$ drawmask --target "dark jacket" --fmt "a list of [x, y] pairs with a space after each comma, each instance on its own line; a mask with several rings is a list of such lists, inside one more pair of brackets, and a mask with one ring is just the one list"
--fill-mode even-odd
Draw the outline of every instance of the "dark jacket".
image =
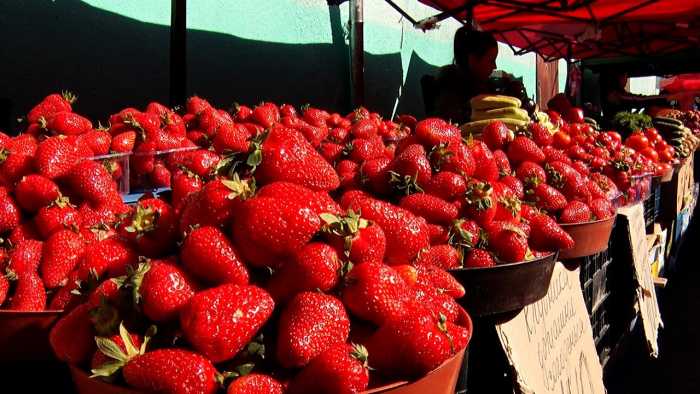
[[435, 103], [433, 116], [455, 123], [462, 124], [470, 122], [471, 110], [470, 100], [477, 95], [492, 93], [492, 90], [488, 84], [477, 82], [472, 79], [463, 71], [454, 65], [448, 65], [440, 68], [435, 79]]
[[628, 93], [624, 88], [618, 87], [613, 88], [605, 89], [601, 90], [601, 103], [604, 119], [609, 122], [618, 112], [628, 112], [634, 109], [640, 109], [652, 106], [664, 106], [668, 103], [664, 96], [645, 96]]

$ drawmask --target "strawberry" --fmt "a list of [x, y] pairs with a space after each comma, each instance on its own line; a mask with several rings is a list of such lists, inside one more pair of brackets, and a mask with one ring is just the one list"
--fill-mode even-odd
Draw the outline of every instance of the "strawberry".
[[455, 299], [437, 289], [431, 285], [423, 283], [417, 283], [409, 289], [414, 306], [417, 310], [421, 310], [435, 317], [444, 316], [447, 322], [456, 323], [459, 318], [460, 308]]
[[346, 259], [355, 264], [359, 264], [368, 261], [383, 261], [386, 249], [386, 238], [381, 227], [367, 220], [362, 218], [351, 209], [344, 215], [339, 215], [335, 216], [327, 214], [321, 214], [321, 219], [325, 222], [324, 231], [328, 234], [327, 239], [329, 243], [342, 258]]
[[352, 138], [352, 135], [349, 130], [344, 128], [337, 127], [332, 129], [331, 129], [327, 138], [330, 142], [338, 144], [345, 144], [349, 143]]
[[[120, 361], [105, 354], [105, 353], [98, 349], [94, 354], [89, 365], [92, 371], [101, 367], [106, 363]], [[123, 353], [127, 354], [129, 350], [121, 333], [119, 334], [115, 334], [107, 338], [107, 340], [112, 342], [119, 346]], [[128, 334], [132, 342], [128, 345], [138, 348], [143, 344], [143, 339], [139, 335], [133, 334]], [[128, 343], [129, 339], [126, 340]]]
[[0, 306], [2, 306], [5, 301], [7, 297], [8, 291], [9, 293], [10, 282], [6, 276], [4, 275], [0, 275]]
[[138, 267], [139, 260], [137, 252], [133, 249], [126, 239], [120, 236], [104, 239], [85, 251], [76, 268], [79, 274], [78, 279], [84, 281], [88, 281], [90, 274], [100, 277], [105, 276], [111, 278], [123, 276], [127, 274], [127, 265], [135, 269]]
[[553, 219], [545, 215], [538, 215], [530, 220], [530, 226], [532, 230], [529, 239], [529, 244], [531, 248], [540, 251], [550, 251], [571, 249], [574, 245], [574, 242], [570, 235], [563, 230]]
[[410, 183], [417, 185], [421, 185], [430, 179], [432, 175], [431, 165], [427, 158], [425, 149], [420, 144], [414, 144], [405, 149], [402, 153], [396, 156], [392, 166], [392, 170], [396, 175], [397, 181], [401, 182], [400, 187], [405, 187]]
[[[381, 326], [367, 344], [368, 351], [373, 356], [369, 359], [370, 366], [383, 374], [389, 375], [395, 378], [412, 380], [425, 376], [466, 347], [471, 334], [467, 329], [442, 320], [437, 322], [430, 314], [424, 312], [406, 313], [398, 318], [393, 319]], [[402, 360], [401, 364], [395, 361]]]
[[249, 276], [247, 269], [240, 258], [238, 253], [224, 233], [216, 227], [207, 226], [197, 228], [188, 233], [181, 245], [181, 257], [183, 268], [195, 278], [212, 285], [229, 284], [248, 285]]
[[63, 135], [67, 136], [76, 135], [80, 135], [92, 130], [92, 123], [87, 119], [75, 113], [67, 111], [59, 111], [44, 119], [39, 119], [39, 122], [43, 128], [53, 135]]
[[439, 289], [446, 294], [455, 299], [460, 298], [465, 295], [465, 289], [453, 276], [443, 269], [431, 264], [416, 264], [415, 266], [417, 271], [418, 283], [428, 284], [433, 286], [434, 288]]
[[22, 178], [15, 188], [15, 198], [22, 209], [31, 212], [35, 212], [54, 201], [58, 198], [58, 186], [50, 180], [40, 175], [35, 174], [31, 174]]
[[455, 127], [443, 120], [438, 118], [430, 118], [417, 123], [414, 129], [414, 135], [419, 144], [423, 145], [426, 150], [432, 150], [433, 147], [440, 145], [455, 146], [461, 144], [461, 132]]
[[86, 245], [84, 239], [77, 233], [69, 229], [65, 229], [56, 232], [47, 239], [42, 249], [42, 258], [40, 266], [41, 275], [47, 288], [53, 288], [59, 286], [70, 274], [77, 266], [86, 251]]
[[526, 196], [527, 200], [534, 202], [536, 207], [550, 213], [558, 213], [566, 207], [567, 201], [564, 195], [556, 189], [546, 184], [541, 184], [534, 187], [531, 195]]
[[430, 235], [430, 245], [432, 246], [447, 243], [449, 238], [449, 232], [448, 228], [444, 226], [428, 224], [428, 227]]
[[505, 176], [498, 181], [511, 189], [517, 198], [522, 200], [524, 196], [524, 189], [523, 182], [518, 178], [511, 176]]
[[211, 151], [200, 149], [191, 152], [185, 159], [185, 161], [181, 164], [191, 172], [203, 179], [207, 179], [212, 175], [220, 160], [220, 156], [216, 153]]
[[0, 196], [0, 233], [6, 233], [19, 226], [22, 220], [21, 212], [14, 199], [8, 195]]
[[301, 250], [306, 243], [310, 240], [321, 227], [320, 218], [311, 209], [296, 202], [273, 197], [259, 197], [245, 201], [240, 207], [237, 219], [233, 226], [233, 237], [236, 247], [247, 264], [257, 267], [275, 267], [286, 258]]
[[202, 182], [200, 178], [188, 171], [182, 171], [174, 173], [171, 186], [172, 195], [171, 193], [171, 205], [174, 207], [178, 207], [185, 197], [191, 193], [201, 190], [202, 186]]
[[50, 179], [54, 179], [68, 175], [78, 159], [73, 146], [64, 139], [60, 137], [51, 137], [41, 143], [37, 149], [35, 155], [36, 168], [39, 174]]
[[516, 226], [508, 225], [502, 229], [491, 232], [488, 238], [488, 249], [502, 262], [508, 264], [524, 261], [528, 248], [527, 235], [520, 229]]
[[534, 141], [526, 137], [516, 137], [509, 145], [507, 151], [508, 160], [514, 164], [519, 164], [528, 161], [539, 163], [545, 161], [545, 156], [544, 154]]
[[148, 176], [148, 184], [152, 187], [157, 189], [164, 188], [171, 188], [171, 174], [169, 170], [165, 166], [161, 165], [156, 165], [153, 171]]
[[486, 182], [473, 182], [467, 187], [466, 196], [466, 211], [465, 213], [468, 218], [477, 222], [480, 226], [484, 226], [494, 219], [496, 212], [496, 202], [500, 197], [494, 191], [492, 185]]
[[[278, 126], [271, 130], [269, 135], [263, 143], [257, 143], [260, 149], [253, 153], [248, 162], [257, 165], [255, 175], [258, 184], [263, 186], [276, 181], [284, 181], [298, 184], [316, 191], [328, 191], [337, 188], [339, 184], [338, 176], [332, 167], [298, 132]], [[261, 160], [258, 155], [262, 155]]]
[[280, 120], [279, 116], [279, 112], [275, 113], [275, 111], [269, 106], [262, 105], [254, 108], [252, 112], [250, 117], [250, 121], [266, 129], [271, 127]]
[[322, 292], [328, 292], [338, 284], [340, 264], [337, 251], [328, 245], [316, 241], [308, 244], [298, 253], [285, 262], [266, 284], [265, 288], [275, 301], [276, 305], [285, 305], [298, 293], [318, 290]]
[[156, 141], [146, 141], [138, 146], [134, 151], [134, 155], [130, 157], [130, 165], [132, 170], [136, 176], [146, 176], [154, 170], [155, 164], [155, 158], [154, 154], [157, 150], [157, 145]]
[[34, 311], [42, 311], [46, 310], [47, 300], [44, 284], [37, 273], [31, 271], [27, 271], [17, 277], [17, 282], [13, 296], [7, 305], [7, 309], [15, 311], [23, 311], [27, 312]]
[[452, 172], [443, 171], [436, 174], [428, 181], [424, 184], [422, 188], [424, 192], [447, 201], [451, 201], [464, 195], [466, 191], [466, 184], [465, 177]]
[[304, 137], [314, 148], [318, 149], [321, 145], [328, 135], [329, 131], [326, 127], [316, 127], [300, 122], [302, 123], [293, 128], [301, 133]]
[[371, 139], [377, 136], [378, 128], [376, 123], [370, 119], [360, 119], [353, 125], [350, 131], [354, 138]]
[[340, 214], [340, 207], [326, 192], [317, 192], [302, 186], [293, 183], [285, 182], [275, 182], [258, 189], [257, 197], [272, 197], [296, 201], [309, 208], [317, 214], [329, 213], [335, 215]]
[[434, 170], [442, 172], [447, 171], [462, 175], [467, 178], [472, 176], [475, 172], [476, 167], [476, 163], [469, 148], [465, 145], [460, 143], [449, 145], [440, 145], [434, 148], [430, 153], [430, 157]]
[[13, 229], [10, 234], [7, 238], [8, 241], [14, 245], [18, 245], [22, 242], [29, 240], [41, 240], [41, 237], [37, 228], [34, 220], [30, 220], [22, 223], [18, 226]]
[[307, 105], [301, 107], [303, 112], [302, 117], [304, 121], [314, 126], [319, 127], [325, 126], [328, 119], [329, 119], [330, 115], [324, 111], [319, 109], [311, 108]]
[[603, 190], [599, 184], [592, 180], [585, 181], [585, 185], [591, 194], [592, 199], [605, 198], [606, 198], [606, 194]]
[[360, 318], [381, 326], [391, 318], [398, 317], [409, 311], [410, 300], [405, 290], [406, 285], [396, 271], [382, 263], [371, 261], [354, 266], [347, 277], [346, 285], [341, 294], [342, 302], [352, 314]]
[[484, 127], [481, 133], [481, 139], [483, 142], [491, 151], [503, 149], [509, 141], [510, 142], [513, 138], [513, 134], [502, 121], [493, 121]]
[[233, 217], [244, 200], [252, 196], [254, 190], [251, 190], [251, 185], [246, 181], [241, 181], [236, 174], [233, 181], [217, 180], [206, 183], [201, 190], [195, 192], [188, 198], [189, 202], [182, 208], [179, 225], [179, 234], [189, 232], [194, 225], [218, 227], [227, 232], [233, 224]]
[[338, 174], [341, 174], [354, 171], [359, 171], [360, 169], [360, 165], [350, 160], [343, 160], [338, 163], [336, 167]]
[[168, 255], [176, 246], [177, 229], [176, 224], [178, 219], [173, 208], [162, 200], [155, 198], [150, 198], [138, 202], [132, 209], [121, 224], [122, 231], [139, 252], [149, 257], [159, 257]]
[[158, 349], [135, 357], [127, 362], [123, 368], [123, 375], [128, 385], [140, 391], [148, 392], [189, 393], [215, 394], [220, 386], [216, 379], [217, 372], [209, 359], [197, 353], [180, 349]]
[[104, 155], [108, 154], [111, 146], [112, 139], [109, 133], [104, 129], [93, 129], [80, 136], [79, 140], [88, 146], [94, 155]]
[[185, 124], [183, 120], [178, 114], [172, 113], [160, 114], [161, 125], [165, 131], [169, 133], [174, 136], [185, 137], [187, 132]]
[[42, 238], [46, 239], [56, 232], [61, 230], [69, 226], [81, 227], [82, 223], [82, 219], [79, 213], [66, 197], [62, 197], [59, 193], [59, 197], [52, 203], [40, 209], [35, 217], [36, 226]]
[[415, 130], [415, 129], [417, 125], [417, 121], [415, 117], [410, 115], [400, 115], [402, 116], [397, 116], [396, 121], [401, 124], [407, 127], [411, 130]]
[[500, 182], [494, 182], [492, 185], [494, 189], [494, 193], [499, 197], [495, 201], [495, 210], [496, 212], [493, 219], [495, 221], [505, 221], [517, 223], [520, 222], [521, 216], [521, 201], [516, 197], [514, 192], [504, 184]]
[[337, 143], [331, 142], [323, 142], [320, 147], [319, 152], [326, 161], [332, 165], [334, 165], [343, 159], [343, 156], [345, 152], [345, 146]]
[[618, 188], [612, 180], [606, 176], [602, 174], [595, 173], [591, 173], [589, 176], [592, 180], [598, 184], [606, 195], [607, 199], [611, 200], [616, 197], [619, 192]]
[[462, 267], [462, 257], [459, 251], [454, 246], [446, 244], [441, 244], [439, 245], [431, 246], [428, 250], [423, 252], [419, 257], [419, 261], [430, 264], [443, 269], [450, 269]]
[[52, 94], [48, 96], [40, 103], [31, 109], [27, 117], [27, 122], [31, 124], [38, 122], [40, 118], [47, 118], [59, 111], [72, 111], [72, 105], [78, 98], [66, 90], [60, 94]]
[[527, 129], [527, 134], [537, 146], [542, 147], [540, 148], [551, 146], [553, 142], [553, 134], [546, 127], [539, 123], [529, 123]]
[[60, 319], [50, 331], [49, 338], [52, 347], [59, 360], [75, 365], [88, 361], [93, 355], [96, 349], [94, 337], [95, 333], [89, 314], [89, 304], [82, 304]]
[[8, 257], [7, 272], [15, 275], [20, 276], [27, 272], [37, 273], [42, 259], [43, 242], [36, 240], [27, 240], [16, 245], [10, 252]]
[[522, 219], [526, 220], [524, 221], [529, 221], [534, 217], [541, 214], [541, 212], [536, 208], [528, 204], [522, 204], [521, 207], [521, 213]]
[[0, 182], [6, 186], [14, 186], [25, 176], [30, 175], [36, 172], [36, 163], [34, 157], [20, 153], [13, 153], [2, 149], [0, 152]]
[[473, 141], [471, 145], [471, 153], [476, 164], [475, 170], [473, 175], [475, 179], [486, 181], [496, 181], [499, 177], [499, 172], [498, 167], [492, 152], [485, 144], [480, 141]]
[[501, 150], [494, 150], [493, 153], [497, 166], [499, 170], [499, 174], [503, 176], [507, 176], [511, 174], [512, 170], [508, 158], [505, 153]]
[[588, 205], [582, 202], [578, 201], [571, 201], [564, 209], [561, 214], [562, 223], [584, 223], [590, 221], [591, 217], [591, 211]]
[[607, 219], [616, 215], [615, 209], [612, 204], [608, 199], [604, 198], [596, 198], [590, 202], [590, 206], [591, 214], [598, 220], [602, 220]]
[[207, 100], [200, 98], [196, 96], [189, 98], [186, 104], [186, 112], [189, 114], [197, 114], [203, 111], [208, 108], [211, 108], [211, 104]]
[[163, 130], [157, 128], [147, 133], [143, 136], [143, 140], [151, 142], [155, 144], [156, 150], [161, 151], [165, 151], [180, 148], [181, 144], [181, 138], [174, 136]]
[[252, 137], [249, 131], [241, 124], [228, 124], [220, 127], [217, 134], [212, 141], [212, 146], [217, 153], [221, 154], [225, 152], [225, 151], [233, 153], [246, 153], [250, 144], [249, 139]]
[[425, 218], [428, 223], [435, 224], [441, 224], [445, 225], [449, 224], [458, 217], [458, 211], [456, 207], [446, 201], [434, 196], [428, 194], [418, 193], [404, 197], [400, 202], [399, 207], [407, 210], [415, 215]]
[[198, 125], [200, 129], [205, 130], [205, 132], [209, 138], [213, 138], [219, 127], [228, 124], [233, 124], [233, 121], [227, 113], [220, 113], [217, 109], [213, 108], [208, 108], [198, 113]]
[[555, 161], [559, 161], [563, 162], [567, 164], [571, 164], [571, 160], [565, 152], [550, 146], [542, 148], [542, 150], [545, 155], [544, 163], [550, 163]]
[[271, 315], [274, 307], [274, 300], [261, 288], [254, 286], [227, 284], [200, 292], [190, 298], [182, 306], [180, 312], [180, 319], [185, 336], [195, 349], [213, 362], [217, 363], [231, 359], [251, 341]]
[[573, 168], [581, 174], [581, 175], [586, 176], [590, 173], [590, 169], [588, 165], [584, 162], [580, 161], [575, 161], [572, 165]]
[[350, 329], [350, 324], [348, 316], [342, 303], [336, 298], [332, 296], [313, 292], [305, 292], [295, 296], [284, 309], [280, 318], [277, 346], [277, 359], [284, 368], [291, 369], [302, 367], [336, 343], [344, 343], [347, 339]]
[[256, 373], [252, 373], [235, 379], [228, 387], [227, 390], [227, 394], [284, 394], [284, 389], [281, 383], [270, 376]]
[[357, 138], [351, 141], [347, 144], [345, 153], [348, 159], [354, 161], [359, 164], [361, 164], [366, 161], [384, 156], [383, 144], [376, 143], [371, 140]]
[[89, 160], [78, 162], [69, 173], [69, 179], [71, 187], [79, 195], [84, 198], [97, 204], [109, 202], [115, 198], [118, 194], [111, 175], [104, 166], [97, 162]]
[[18, 153], [29, 156], [34, 156], [38, 147], [38, 143], [36, 138], [30, 135], [26, 134], [14, 137], [5, 143], [5, 148], [8, 152]]
[[[368, 351], [361, 345], [352, 345], [345, 343], [337, 343], [332, 346], [322, 353], [297, 374], [290, 383], [286, 394], [301, 394], [322, 393], [349, 394], [363, 392], [367, 389], [369, 382], [369, 372], [367, 363], [368, 357]], [[324, 379], [319, 379], [322, 375]]]
[[547, 174], [545, 170], [539, 165], [535, 163], [526, 161], [520, 164], [516, 170], [516, 177], [522, 181], [526, 186], [528, 186], [540, 183], [547, 179]]
[[386, 253], [383, 261], [390, 265], [397, 265], [409, 263], [422, 249], [429, 247], [430, 242], [429, 233], [426, 222], [404, 209], [385, 202], [369, 198], [356, 200], [349, 208], [356, 212], [361, 212], [363, 218], [372, 221], [381, 227], [386, 237]]
[[486, 250], [477, 248], [472, 250], [469, 254], [465, 260], [464, 265], [465, 268], [471, 268], [490, 267], [496, 265], [492, 255]]
[[392, 160], [388, 158], [377, 158], [364, 161], [359, 169], [360, 177], [366, 189], [379, 196], [387, 196], [391, 194], [393, 189], [391, 185], [392, 174], [390, 172], [392, 164]]
[[111, 148], [112, 152], [119, 153], [130, 152], [134, 149], [136, 138], [136, 132], [132, 131], [127, 131], [118, 135], [114, 136], [111, 142]]

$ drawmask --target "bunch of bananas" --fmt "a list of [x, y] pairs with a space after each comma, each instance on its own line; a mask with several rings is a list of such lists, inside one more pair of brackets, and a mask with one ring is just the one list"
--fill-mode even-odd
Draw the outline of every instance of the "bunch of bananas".
[[471, 122], [464, 124], [459, 128], [464, 136], [480, 134], [483, 128], [493, 121], [502, 121], [510, 130], [515, 131], [520, 127], [526, 126], [530, 119], [527, 111], [520, 108], [521, 104], [520, 100], [514, 97], [498, 95], [488, 95], [485, 94], [474, 97], [470, 102], [472, 109]]
[[654, 117], [652, 120], [654, 126], [659, 132], [667, 143], [675, 148], [675, 152], [676, 157], [683, 159], [691, 155], [700, 142], [699, 138], [693, 135], [692, 131], [683, 125], [682, 121], [668, 117]]

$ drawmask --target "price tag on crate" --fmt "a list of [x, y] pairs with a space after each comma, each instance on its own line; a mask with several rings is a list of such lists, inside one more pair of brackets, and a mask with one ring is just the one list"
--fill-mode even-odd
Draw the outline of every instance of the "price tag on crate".
[[547, 295], [541, 300], [526, 307], [513, 319], [496, 327], [502, 345], [509, 360], [515, 371], [519, 388], [523, 393], [544, 394], [548, 393], [597, 394], [606, 394], [602, 379], [602, 370], [596, 350], [589, 318], [582, 293], [579, 276], [579, 269], [570, 272], [562, 263], [557, 261]]
[[[644, 331], [650, 354], [656, 358], [658, 355], [658, 329], [663, 326], [655, 291], [654, 283], [649, 260], [649, 253], [646, 236], [642, 205], [639, 203], [630, 207], [620, 208], [618, 211], [619, 217], [625, 218], [628, 231], [633, 261], [635, 275], [637, 280], [637, 293], [640, 312], [642, 319]], [[626, 223], [620, 223], [624, 226]]]

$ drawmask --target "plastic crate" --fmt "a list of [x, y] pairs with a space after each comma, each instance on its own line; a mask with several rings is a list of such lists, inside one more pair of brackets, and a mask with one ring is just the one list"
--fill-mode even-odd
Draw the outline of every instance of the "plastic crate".
[[643, 203], [645, 224], [647, 228], [653, 227], [653, 225], [658, 218], [659, 214], [660, 206], [660, 188], [656, 188], [651, 191], [649, 198], [645, 199]]
[[611, 262], [610, 243], [607, 249], [599, 253], [581, 258], [581, 267], [580, 276], [581, 286], [588, 313], [591, 314], [596, 307], [610, 292], [610, 286], [607, 272]]

